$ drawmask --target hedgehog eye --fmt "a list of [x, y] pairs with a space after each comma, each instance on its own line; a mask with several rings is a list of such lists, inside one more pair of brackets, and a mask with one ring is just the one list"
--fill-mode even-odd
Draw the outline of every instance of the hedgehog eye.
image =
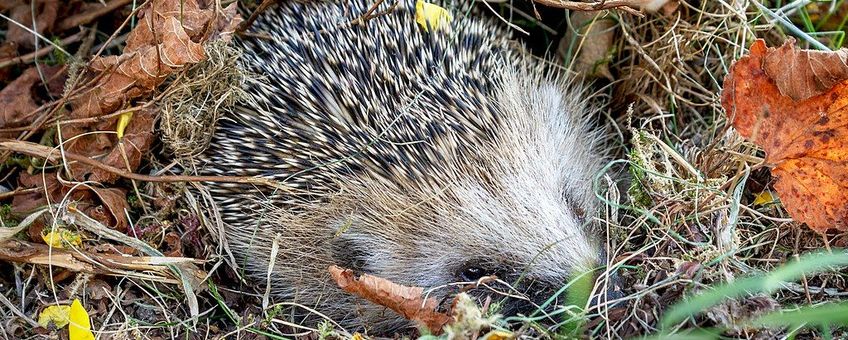
[[481, 278], [489, 275], [489, 273], [484, 269], [480, 267], [476, 266], [468, 266], [461, 270], [459, 277], [463, 281], [470, 282], [479, 280]]

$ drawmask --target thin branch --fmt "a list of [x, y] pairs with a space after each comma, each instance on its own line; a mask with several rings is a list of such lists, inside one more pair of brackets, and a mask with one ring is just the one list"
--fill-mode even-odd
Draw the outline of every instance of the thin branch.
[[281, 189], [286, 189], [286, 187], [279, 183], [268, 179], [256, 177], [216, 176], [184, 176], [180, 175], [170, 176], [153, 176], [134, 173], [105, 164], [97, 160], [89, 158], [85, 156], [65, 151], [61, 153], [56, 149], [38, 144], [29, 142], [13, 140], [0, 141], [0, 149], [3, 149], [45, 159], [50, 162], [59, 163], [62, 161], [62, 156], [67, 159], [88, 165], [114, 174], [124, 178], [146, 182], [210, 182], [254, 184]]
[[264, 12], [268, 7], [276, 2], [275, 0], [263, 0], [257, 9], [250, 15], [248, 19], [242, 22], [239, 26], [236, 31], [237, 34], [240, 34], [244, 32], [249, 28], [262, 12]]
[[20, 318], [28, 323], [31, 327], [36, 328], [41, 326], [37, 322], [22, 312], [13, 304], [2, 294], [0, 294], [0, 302], [4, 305], [14, 314]]
[[593, 11], [618, 9], [640, 17], [645, 16], [640, 11], [645, 2], [644, 0], [610, 0], [594, 2], [582, 2], [555, 0], [533, 0], [534, 2], [551, 7], [583, 11]]
[[31, 29], [31, 28], [16, 21], [0, 13], [0, 18], [4, 19], [10, 23], [22, 28], [28, 32], [36, 36], [37, 38], [42, 40], [49, 44], [53, 45], [57, 49], [70, 57], [72, 55], [66, 51], [62, 48], [54, 43], [49, 39], [45, 37], [40, 33]]
[[189, 262], [193, 260], [188, 258], [144, 257], [130, 257], [117, 255], [93, 253], [52, 247], [47, 245], [15, 240], [8, 240], [0, 243], [0, 260], [12, 262], [56, 266], [77, 272], [115, 276], [129, 276], [150, 279], [165, 283], [176, 284], [180, 282], [167, 276], [168, 269], [167, 265], [174, 262]]
[[[55, 49], [54, 45], [50, 45], [24, 55], [8, 59], [0, 60], [0, 69], [13, 65], [29, 63], [36, 59], [49, 54]], [[75, 34], [62, 39], [59, 43], [59, 45], [66, 46], [80, 40], [86, 32], [84, 30]]]
[[134, 0], [113, 0], [106, 4], [106, 5], [87, 12], [74, 15], [66, 18], [59, 22], [57, 26], [57, 32], [61, 32], [65, 30], [88, 24], [96, 20], [102, 16], [131, 3]]

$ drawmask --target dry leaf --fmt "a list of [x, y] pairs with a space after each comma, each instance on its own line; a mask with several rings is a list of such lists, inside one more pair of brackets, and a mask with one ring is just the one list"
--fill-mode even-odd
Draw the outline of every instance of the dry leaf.
[[[171, 277], [173, 273], [169, 266], [175, 265], [180, 266], [182, 270], [188, 270], [191, 259], [156, 256], [128, 256], [124, 254], [117, 255], [97, 253], [81, 249], [71, 250], [52, 248], [46, 245], [15, 240], [0, 241], [0, 261], [27, 263], [39, 265], [49, 265], [68, 269], [77, 272], [124, 277], [132, 277], [156, 280], [158, 282], [173, 284], [181, 281]], [[195, 269], [183, 272], [193, 274], [186, 278], [195, 284], [206, 275], [201, 271]]]
[[121, 189], [114, 188], [78, 187], [71, 192], [72, 187], [64, 185], [58, 181], [56, 173], [37, 173], [30, 175], [23, 172], [19, 177], [19, 188], [40, 188], [45, 189], [24, 194], [16, 195], [13, 199], [11, 207], [13, 215], [20, 216], [25, 216], [36, 209], [49, 204], [56, 204], [67, 198], [72, 201], [78, 202], [78, 208], [105, 225], [121, 231], [127, 230], [128, 224], [125, 210], [129, 208], [125, 192]]
[[[17, 46], [14, 42], [8, 41], [0, 42], [0, 62], [9, 60], [14, 58], [18, 55]], [[9, 67], [2, 67], [0, 70], [0, 83], [4, 83], [8, 82], [13, 74], [13, 68]]]
[[97, 219], [102, 223], [115, 229], [121, 231], [126, 231], [129, 225], [126, 214], [129, 209], [129, 205], [126, 198], [126, 193], [123, 189], [117, 188], [98, 188], [92, 187], [91, 189], [99, 199], [110, 215], [108, 220]]
[[[739, 60], [733, 65], [724, 85], [722, 104], [737, 131], [748, 140], [761, 146], [766, 152], [766, 163], [772, 166], [772, 174], [777, 178], [774, 186], [785, 208], [795, 220], [806, 223], [811, 228], [821, 233], [830, 228], [848, 230], [848, 142], [848, 81], [842, 80], [823, 93], [819, 90], [822, 82], [808, 78], [820, 78], [820, 74], [783, 69], [802, 78], [795, 81], [813, 88], [797, 88], [796, 94], [807, 93], [821, 93], [806, 99], [797, 101], [779, 91], [780, 81], [773, 80], [763, 69], [765, 63], [779, 55], [786, 55], [787, 46], [778, 49], [768, 48], [763, 40], [757, 40], [751, 48], [750, 55]], [[836, 63], [832, 56], [826, 54], [796, 53], [807, 58], [817, 57], [804, 63], [786, 62], [786, 65], [801, 65], [829, 63]]]
[[425, 299], [423, 295], [423, 288], [403, 286], [381, 278], [366, 274], [357, 277], [353, 271], [335, 266], [330, 266], [329, 272], [339, 287], [345, 291], [351, 293], [388, 308], [396, 312], [408, 320], [418, 321], [424, 325], [432, 332], [437, 334], [441, 332], [443, 327], [453, 320], [448, 314], [437, 311], [439, 302], [431, 298]]
[[[53, 204], [61, 202], [65, 197], [68, 192], [68, 188], [62, 185], [58, 180], [55, 173], [42, 173], [38, 172], [32, 175], [25, 173], [21, 173], [18, 178], [18, 189], [39, 188], [43, 190], [17, 195], [13, 198], [11, 206], [12, 213], [17, 216], [25, 216], [36, 209], [49, 203]], [[81, 190], [75, 190], [69, 198], [76, 201], [84, 201], [90, 198], [89, 192], [83, 189]]]
[[237, 2], [233, 2], [221, 11], [216, 25], [217, 29], [212, 34], [209, 38], [209, 40], [221, 40], [226, 42], [230, 41], [233, 35], [243, 20], [238, 14], [238, 9]]
[[417, 0], [415, 7], [415, 18], [417, 22], [425, 32], [429, 32], [430, 27], [435, 31], [442, 30], [448, 28], [452, 19], [449, 11], [438, 5], [426, 2], [422, 0]]
[[514, 339], [516, 338], [514, 334], [512, 333], [500, 330], [492, 330], [486, 334], [480, 339], [485, 340], [505, 340]]
[[133, 111], [128, 111], [121, 114], [118, 119], [116, 130], [116, 135], [119, 140], [123, 138], [126, 128], [130, 121], [133, 115]]
[[182, 244], [180, 236], [175, 232], [172, 231], [165, 234], [164, 240], [168, 250], [163, 252], [164, 256], [171, 257], [184, 257], [182, 250]]
[[770, 48], [768, 53], [764, 57], [762, 68], [775, 83], [782, 94], [791, 98], [796, 101], [807, 99], [825, 92], [837, 84], [848, 78], [848, 48], [833, 52], [810, 50], [802, 50], [797, 47], [794, 39], [790, 38], [778, 49]]
[[767, 191], [763, 191], [755, 197], [754, 201], [752, 202], [755, 206], [758, 205], [764, 205], [769, 204], [775, 201], [775, 199], [771, 192]]
[[680, 0], [673, 0], [666, 2], [662, 7], [663, 14], [667, 16], [670, 16], [675, 13], [679, 9], [680, 5]]
[[614, 28], [616, 24], [612, 17], [604, 17], [604, 12], [573, 11], [570, 16], [570, 24], [558, 47], [557, 53], [562, 60], [573, 60], [570, 65], [572, 70], [583, 77], [602, 77], [613, 80], [608, 65], [611, 58], [615, 32]]
[[[35, 117], [36, 110], [40, 104], [37, 100], [40, 99], [36, 94], [39, 89], [44, 87], [39, 74], [39, 70], [35, 67], [31, 67], [0, 91], [0, 128], [7, 128], [22, 127], [31, 123]], [[62, 66], [41, 66], [41, 71], [48, 83], [48, 87], [55, 87], [58, 82], [60, 90], [65, 78], [60, 73]], [[0, 138], [13, 138], [18, 136], [19, 132], [4, 132], [0, 134]]]
[[661, 9], [663, 9], [665, 14], [670, 14], [670, 10], [672, 12], [677, 9], [677, 6], [679, 6], [678, 0], [642, 0], [638, 2], [638, 7], [646, 11], [651, 13], [656, 12]]
[[[138, 168], [141, 163], [142, 157], [149, 149], [155, 137], [153, 133], [154, 125], [156, 114], [156, 108], [148, 108], [135, 113], [125, 129], [123, 138], [118, 142], [106, 156], [101, 159], [103, 163], [133, 172]], [[109, 183], [113, 182], [118, 179], [118, 175], [101, 169], [92, 169], [90, 179], [94, 181]]]
[[[216, 8], [217, 2], [199, 2], [195, 0], [177, 1], [157, 0], [149, 3], [139, 13], [139, 24], [130, 32], [123, 55], [99, 57], [92, 60], [86, 78], [99, 80], [93, 88], [73, 101], [73, 109], [68, 116], [72, 119], [79, 119], [102, 116], [124, 108], [135, 99], [149, 95], [173, 73], [205, 59], [204, 44], [212, 37], [225, 40], [231, 37], [233, 28], [241, 22], [233, 4], [224, 9]], [[62, 126], [62, 136], [67, 140], [74, 139], [65, 146], [68, 151], [99, 159], [104, 164], [134, 172], [140, 163], [141, 157], [149, 148], [153, 138], [152, 131], [156, 108], [149, 108], [135, 114], [120, 145], [116, 136], [102, 131], [115, 131], [118, 124], [119, 117], [83, 124], [66, 124]], [[73, 164], [70, 171], [75, 179], [110, 183], [119, 178], [113, 174], [82, 164]]]
[[[60, 4], [59, 0], [42, 0], [36, 2], [34, 10], [36, 14], [35, 27], [35, 31], [43, 35], [47, 32], [51, 31], [56, 20]], [[9, 23], [6, 38], [7, 41], [15, 42], [18, 46], [23, 46], [29, 49], [35, 48], [34, 47], [36, 37], [28, 30], [18, 25]], [[30, 1], [17, 1], [17, 5], [12, 8], [10, 15], [12, 20], [25, 26], [31, 30], [33, 26], [33, 8]], [[48, 43], [42, 40], [38, 42], [42, 47]]]

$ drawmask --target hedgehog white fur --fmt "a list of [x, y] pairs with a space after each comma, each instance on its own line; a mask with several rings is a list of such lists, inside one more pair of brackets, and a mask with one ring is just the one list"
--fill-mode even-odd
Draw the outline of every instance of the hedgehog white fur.
[[[233, 112], [220, 120], [210, 148], [203, 156], [205, 174], [260, 176], [280, 181], [288, 190], [273, 190], [238, 184], [209, 184], [226, 226], [228, 242], [241, 267], [261, 285], [265, 284], [273, 241], [280, 247], [270, 276], [273, 295], [313, 308], [347, 327], [386, 333], [411, 324], [385, 308], [341, 292], [330, 280], [326, 268], [332, 263], [413, 286], [436, 287], [489, 274], [510, 282], [531, 300], [544, 299], [567, 282], [572, 274], [597, 266], [602, 253], [592, 239], [587, 219], [597, 209], [591, 182], [603, 159], [598, 149], [599, 135], [589, 122], [594, 110], [581, 93], [573, 89], [564, 78], [546, 71], [514, 41], [500, 23], [454, 10], [450, 28], [428, 33], [414, 22], [414, 1], [404, 0], [392, 11], [361, 26], [348, 24], [374, 4], [369, 0], [351, 0], [332, 3], [286, 1], [264, 13], [253, 28], [273, 38], [243, 40], [242, 68], [262, 76], [246, 89], [251, 98], [238, 105]], [[526, 312], [531, 303], [521, 300], [505, 303], [503, 313]], [[457, 290], [437, 289], [431, 295], [442, 299]]]

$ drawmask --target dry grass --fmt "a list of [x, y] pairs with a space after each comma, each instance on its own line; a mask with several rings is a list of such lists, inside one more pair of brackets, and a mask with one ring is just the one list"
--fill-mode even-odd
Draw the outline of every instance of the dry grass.
[[248, 77], [236, 65], [241, 52], [226, 43], [210, 43], [206, 48], [207, 60], [188, 69], [172, 82], [164, 92], [169, 94], [159, 101], [161, 113], [160, 136], [168, 153], [185, 164], [189, 164], [191, 159], [207, 148], [214, 132], [210, 127], [214, 126], [224, 109], [247, 97], [243, 90]]

